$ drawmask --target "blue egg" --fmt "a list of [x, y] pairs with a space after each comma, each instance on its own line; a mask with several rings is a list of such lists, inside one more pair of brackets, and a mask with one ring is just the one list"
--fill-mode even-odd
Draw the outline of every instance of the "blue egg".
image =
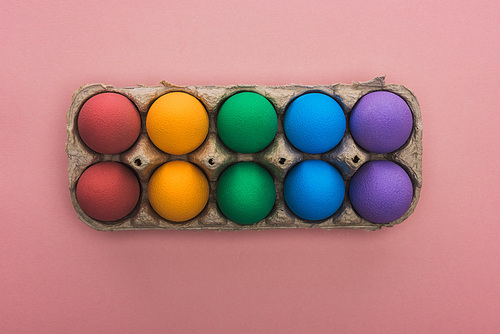
[[289, 208], [298, 216], [307, 220], [321, 220], [329, 217], [335, 213], [341, 206], [344, 198], [345, 192], [344, 182], [340, 173], [330, 164], [321, 160], [306, 160], [293, 167], [286, 177], [284, 184], [284, 194], [285, 200]]
[[346, 129], [346, 118], [340, 105], [330, 96], [320, 93], [309, 93], [298, 97], [290, 104], [286, 110], [284, 118], [284, 129], [286, 136], [293, 146], [306, 153], [314, 154], [318, 154], [326, 152], [332, 149], [339, 144], [343, 137]]

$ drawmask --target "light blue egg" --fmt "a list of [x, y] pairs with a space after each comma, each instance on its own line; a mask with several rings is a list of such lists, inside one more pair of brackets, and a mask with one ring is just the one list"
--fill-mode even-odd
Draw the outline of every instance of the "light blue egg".
[[319, 160], [306, 160], [293, 167], [286, 177], [284, 184], [284, 194], [285, 200], [289, 208], [298, 216], [307, 220], [320, 220], [328, 218], [336, 212], [341, 206], [343, 202], [345, 194], [345, 186], [341, 175], [335, 167], [325, 161]]
[[346, 118], [340, 105], [331, 97], [325, 94], [319, 93], [307, 93], [297, 98], [290, 104], [286, 110], [284, 118], [284, 128], [286, 136], [293, 146], [302, 151], [307, 153], [318, 154], [326, 152], [332, 149], [339, 144], [343, 137], [346, 129]]

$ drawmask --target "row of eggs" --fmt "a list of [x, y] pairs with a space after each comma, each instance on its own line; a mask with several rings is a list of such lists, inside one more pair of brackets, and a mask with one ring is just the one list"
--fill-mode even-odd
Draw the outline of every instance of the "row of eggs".
[[[148, 111], [146, 121], [146, 129], [150, 139], [156, 147], [169, 154], [178, 155], [188, 154], [200, 146], [208, 135], [209, 121], [206, 109], [198, 99], [186, 92], [171, 92], [161, 96], [153, 102]], [[375, 91], [364, 96], [356, 103], [349, 117], [349, 128], [354, 139], [362, 148], [375, 153], [389, 153], [401, 147], [408, 140], [413, 124], [412, 112], [404, 100], [396, 94], [385, 91]], [[106, 154], [118, 154], [130, 148], [136, 142], [141, 130], [141, 121], [136, 106], [126, 97], [120, 94], [108, 92], [95, 95], [85, 102], [78, 115], [78, 131], [85, 144], [96, 152]], [[346, 130], [346, 118], [342, 108], [336, 100], [326, 94], [315, 92], [309, 92], [293, 99], [286, 109], [283, 122], [284, 132], [290, 143], [299, 150], [306, 153], [317, 154], [329, 151], [340, 143]], [[277, 132], [278, 120], [274, 106], [266, 97], [254, 92], [238, 92], [224, 101], [217, 113], [217, 131], [223, 143], [231, 149], [240, 153], [254, 153], [262, 150], [272, 142]]]
[[[375, 160], [364, 163], [351, 179], [348, 189], [350, 200], [354, 209], [365, 219], [374, 223], [388, 223], [401, 217], [409, 209], [413, 195], [413, 189], [411, 180], [403, 168], [391, 161]], [[91, 217], [98, 220], [108, 222], [118, 221], [128, 215], [137, 205], [140, 195], [140, 184], [133, 171], [129, 167], [117, 162], [107, 161], [94, 164], [84, 171], [78, 181], [76, 189], [76, 196], [82, 210]], [[217, 204], [222, 213], [230, 220], [236, 223], [245, 225], [257, 223], [268, 216], [275, 204], [276, 192], [274, 180], [265, 168], [253, 162], [239, 162], [228, 167], [217, 180], [216, 193]], [[287, 175], [284, 181], [283, 193], [286, 204], [300, 218], [311, 221], [320, 221], [331, 216], [340, 209], [345, 197], [345, 185], [341, 175], [335, 167], [323, 160], [306, 160], [294, 166]], [[207, 205], [209, 194], [209, 184], [203, 172], [194, 164], [184, 161], [170, 161], [159, 167], [150, 178], [147, 191], [149, 203], [156, 213], [165, 219], [174, 222], [183, 222], [195, 218]]]

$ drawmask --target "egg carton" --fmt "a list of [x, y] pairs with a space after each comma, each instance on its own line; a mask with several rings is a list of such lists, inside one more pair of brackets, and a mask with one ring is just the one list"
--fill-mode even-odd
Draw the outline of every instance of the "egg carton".
[[[178, 86], [164, 81], [158, 86], [117, 87], [103, 84], [86, 84], [74, 93], [72, 103], [67, 114], [67, 136], [66, 150], [69, 160], [69, 188], [73, 205], [80, 220], [94, 229], [103, 231], [156, 229], [177, 230], [257, 230], [287, 228], [315, 228], [332, 229], [341, 228], [375, 230], [385, 227], [391, 227], [404, 221], [414, 210], [418, 202], [422, 184], [422, 125], [419, 105], [413, 93], [403, 86], [385, 83], [385, 77], [378, 77], [370, 81], [361, 83], [305, 86], [301, 85], [269, 86], [247, 85], [221, 86]], [[295, 149], [284, 135], [283, 120], [285, 109], [294, 98], [307, 92], [320, 92], [331, 96], [341, 105], [347, 120], [353, 107], [360, 98], [368, 93], [383, 90], [397, 94], [407, 102], [413, 115], [413, 128], [407, 142], [396, 151], [386, 154], [378, 154], [366, 151], [354, 142], [347, 122], [347, 128], [341, 143], [331, 150], [322, 154], [308, 154]], [[406, 213], [398, 219], [386, 224], [371, 223], [357, 214], [349, 201], [348, 190], [351, 178], [361, 165], [370, 160], [388, 160], [400, 164], [409, 175], [413, 185], [413, 196], [411, 204]], [[198, 98], [205, 106], [209, 116], [209, 133], [203, 144], [197, 150], [185, 155], [170, 155], [160, 150], [149, 140], [146, 130], [146, 117], [150, 106], [158, 97], [173, 91], [186, 92]], [[136, 105], [141, 117], [141, 133], [135, 144], [125, 152], [113, 155], [99, 154], [87, 147], [78, 134], [77, 123], [78, 113], [85, 101], [94, 95], [103, 92], [117, 92], [127, 97]], [[120, 162], [132, 168], [140, 181], [141, 191], [139, 202], [133, 211], [121, 220], [109, 223], [96, 220], [88, 216], [79, 206], [76, 196], [76, 185], [81, 174], [88, 166], [103, 161], [113, 161]], [[250, 154], [237, 153], [227, 148], [218, 135], [216, 125], [217, 112], [226, 98], [240, 91], [252, 91], [265, 96], [275, 107], [278, 117], [278, 129], [274, 141], [262, 151]], [[307, 159], [321, 159], [334, 165], [342, 175], [346, 186], [346, 193], [342, 206], [332, 217], [319, 221], [307, 221], [295, 215], [286, 205], [283, 192], [283, 183], [288, 171], [296, 164]], [[209, 180], [210, 188], [209, 200], [205, 208], [197, 217], [182, 223], [168, 221], [157, 214], [149, 204], [147, 190], [148, 182], [155, 169], [164, 163], [173, 160], [182, 160], [192, 162], [203, 171]], [[266, 168], [274, 179], [277, 195], [275, 204], [269, 215], [260, 222], [250, 225], [240, 225], [227, 219], [217, 206], [216, 189], [218, 176], [230, 165], [243, 161], [252, 161]]]

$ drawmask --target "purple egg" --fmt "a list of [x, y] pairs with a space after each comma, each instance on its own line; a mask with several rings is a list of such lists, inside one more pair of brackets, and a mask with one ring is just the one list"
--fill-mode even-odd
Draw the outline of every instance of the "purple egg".
[[353, 138], [360, 146], [369, 151], [376, 153], [389, 153], [401, 147], [408, 139], [412, 129], [413, 121], [411, 110], [405, 101], [399, 96], [393, 93], [385, 91], [376, 91], [363, 96], [354, 107], [350, 116], [350, 128]]
[[410, 178], [403, 168], [391, 161], [379, 160], [374, 161], [370, 161], [362, 165], [352, 178], [349, 187], [349, 196], [352, 204], [357, 213], [362, 217], [367, 220], [374, 223], [388, 223], [398, 219], [408, 210], [411, 204], [413, 196], [413, 188]]

